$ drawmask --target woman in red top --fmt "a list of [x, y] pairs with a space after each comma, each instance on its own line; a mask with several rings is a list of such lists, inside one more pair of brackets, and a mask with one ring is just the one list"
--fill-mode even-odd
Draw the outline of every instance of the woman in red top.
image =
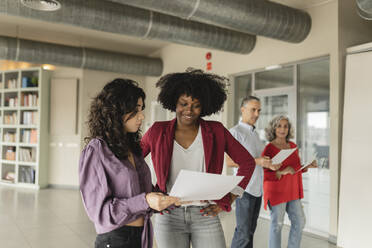
[[[201, 117], [210, 115], [221, 110], [226, 99], [225, 78], [213, 74], [203, 73], [200, 69], [187, 72], [167, 74], [160, 79], [156, 86], [161, 89], [158, 100], [164, 108], [176, 113], [176, 118], [171, 121], [155, 122], [142, 138], [141, 143], [144, 156], [151, 154], [157, 179], [157, 187], [164, 193], [169, 192], [172, 187], [178, 173], [182, 169], [218, 174], [222, 173], [225, 151], [239, 166], [238, 175], [243, 175], [244, 179], [240, 183], [240, 193], [243, 193], [255, 168], [255, 161], [249, 153], [230, 133], [221, 123], [214, 121], [205, 121]], [[210, 203], [206, 202], [194, 202], [190, 205], [174, 209], [170, 213], [156, 216], [155, 223], [155, 236], [158, 247], [165, 248], [189, 248], [191, 243], [193, 248], [227, 248], [221, 224], [218, 215], [221, 211], [230, 211], [231, 203], [235, 196], [230, 193]]]
[[[304, 198], [303, 197], [302, 173], [309, 168], [316, 168], [317, 164], [315, 160], [307, 166], [305, 170], [301, 170], [301, 164], [297, 148], [288, 158], [283, 161], [279, 170], [275, 171], [268, 169], [264, 169], [264, 208], [267, 209], [267, 204], [271, 211], [271, 219], [269, 243], [269, 248], [281, 248], [281, 232], [283, 224], [285, 211], [286, 211], [291, 222], [291, 227], [288, 242], [288, 248], [299, 248], [301, 243], [302, 231], [305, 225], [305, 217], [300, 199]], [[263, 156], [268, 156], [272, 158], [283, 149], [291, 149], [297, 147], [295, 143], [289, 141], [293, 136], [293, 128], [287, 117], [283, 116], [277, 116], [270, 122], [268, 127], [265, 129], [267, 138], [270, 143], [265, 148], [263, 152]]]

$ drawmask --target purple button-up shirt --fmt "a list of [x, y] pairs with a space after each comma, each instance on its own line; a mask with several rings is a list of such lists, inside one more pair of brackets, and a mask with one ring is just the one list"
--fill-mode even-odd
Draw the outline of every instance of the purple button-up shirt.
[[123, 226], [143, 216], [145, 220], [142, 236], [142, 248], [152, 248], [153, 231], [150, 219], [151, 211], [145, 197], [146, 193], [152, 192], [151, 173], [143, 157], [134, 157], [136, 168], [127, 160], [120, 161], [107, 146], [106, 142], [100, 139], [92, 139], [82, 152], [79, 164], [79, 169], [80, 189], [84, 206], [88, 216], [94, 223], [96, 231], [99, 234], [108, 232]]

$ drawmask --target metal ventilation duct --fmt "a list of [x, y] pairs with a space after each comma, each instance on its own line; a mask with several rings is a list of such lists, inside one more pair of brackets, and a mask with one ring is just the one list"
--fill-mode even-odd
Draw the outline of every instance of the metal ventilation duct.
[[126, 54], [120, 53], [115, 53], [93, 49], [73, 47], [33, 41], [29, 40], [0, 36], [0, 59], [18, 61], [22, 61], [43, 64], [51, 64], [79, 68], [83, 68], [95, 70], [99, 70], [122, 73], [149, 76], [159, 76], [162, 74], [163, 66], [162, 60], [157, 58], [150, 58]]
[[356, 3], [358, 8], [357, 9], [359, 15], [363, 18], [367, 20], [372, 20], [372, 0], [357, 0]]
[[179, 18], [150, 11], [101, 0], [91, 0], [87, 1], [77, 0], [64, 0], [61, 9], [52, 13], [46, 12], [42, 12], [27, 8], [21, 5], [19, 1], [9, 0], [0, 0], [0, 13], [22, 17], [31, 18], [50, 22], [68, 24], [81, 27], [108, 32], [134, 36], [146, 39], [154, 39], [194, 46], [221, 50], [238, 53], [247, 54], [255, 47], [256, 36], [251, 35], [214, 26], [191, 21], [186, 21]]
[[289, 42], [297, 43], [303, 41], [309, 33], [311, 28], [311, 18], [309, 14], [303, 11], [280, 4], [264, 0], [170, 0], [108, 0], [110, 1], [146, 9], [180, 17], [185, 19], [192, 20], [219, 26], [243, 32], [264, 36]]
[[44, 11], [53, 11], [58, 10], [61, 6], [59, 2], [55, 0], [21, 0], [21, 3], [27, 7], [37, 10]]

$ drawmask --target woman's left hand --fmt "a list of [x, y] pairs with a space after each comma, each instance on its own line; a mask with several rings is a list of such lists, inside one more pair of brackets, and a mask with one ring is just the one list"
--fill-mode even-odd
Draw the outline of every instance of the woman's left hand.
[[303, 172], [307, 172], [309, 168], [318, 168], [317, 161], [315, 160], [313, 160], [312, 163], [311, 163], [304, 168], [303, 171]]
[[203, 214], [201, 215], [206, 216], [210, 216], [214, 217], [218, 215], [219, 213], [223, 211], [222, 208], [215, 204], [211, 204], [213, 205], [210, 205], [200, 210]]
[[315, 160], [313, 160], [312, 163], [311, 163], [305, 168], [318, 168], [317, 161]]

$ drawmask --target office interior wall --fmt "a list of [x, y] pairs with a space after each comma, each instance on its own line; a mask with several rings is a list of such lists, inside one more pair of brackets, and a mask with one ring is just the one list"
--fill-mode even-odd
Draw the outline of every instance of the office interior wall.
[[[80, 129], [78, 124], [76, 132], [66, 132], [61, 125], [54, 125], [51, 120], [49, 131], [49, 165], [48, 169], [49, 179], [49, 184], [53, 185], [76, 186], [78, 181], [77, 166], [76, 166], [78, 159], [80, 147]], [[76, 80], [80, 87], [83, 77], [83, 70], [79, 69], [64, 67], [58, 67], [53, 71], [52, 78], [56, 82], [53, 83], [62, 83], [66, 80]], [[50, 101], [50, 111], [57, 110], [61, 112], [57, 115], [64, 116], [71, 116], [73, 115], [78, 116], [76, 112], [78, 109], [74, 109], [75, 112], [71, 113], [72, 108], [64, 108], [64, 103], [63, 98], [58, 98], [62, 100], [54, 99]], [[71, 96], [59, 90], [59, 87], [51, 87], [50, 97], [57, 95], [63, 95], [67, 99]], [[80, 92], [76, 89], [67, 89], [70, 91], [76, 91], [75, 94], [79, 94], [78, 97], [77, 107], [81, 105], [82, 100]], [[57, 113], [50, 113], [50, 117]], [[43, 155], [41, 150], [41, 156]], [[65, 87], [65, 85], [60, 87]]]
[[[355, 127], [343, 127], [344, 120], [346, 120], [343, 115], [344, 105], [344, 100], [345, 76], [346, 49], [351, 46], [357, 45], [372, 41], [372, 21], [361, 19], [357, 13], [356, 1], [344, 0], [339, 0], [339, 37], [338, 39], [339, 43], [338, 70], [340, 85], [335, 93], [340, 96], [338, 101], [331, 101], [330, 108], [331, 106], [331, 118], [337, 119], [339, 127], [338, 137], [339, 143], [331, 143], [330, 152], [334, 154], [338, 151], [337, 163], [338, 167], [337, 169], [333, 167], [331, 173], [331, 191], [338, 189], [339, 193], [340, 185], [341, 157], [343, 153], [342, 130], [348, 132], [348, 128], [353, 128], [353, 132]], [[339, 194], [332, 196], [331, 204], [335, 205], [340, 206], [344, 203], [338, 202]], [[329, 223], [334, 227], [338, 227], [338, 219], [343, 218], [337, 213], [338, 218], [331, 219], [334, 223]], [[362, 219], [364, 218], [364, 212], [359, 211], [356, 214], [355, 218]], [[331, 130], [332, 134], [336, 135], [336, 130]], [[342, 240], [342, 235], [338, 234]], [[331, 205], [331, 210], [333, 209]]]
[[[55, 130], [54, 134], [50, 136], [50, 153], [49, 176], [49, 184], [59, 187], [78, 187], [78, 163], [81, 150], [85, 145], [84, 139], [88, 134], [86, 123], [92, 98], [101, 90], [106, 83], [116, 78], [129, 78], [138, 82], [141, 87], [143, 87], [144, 77], [138, 76], [99, 71], [78, 69], [63, 67], [57, 67], [53, 73], [53, 77], [61, 79], [66, 78], [72, 78], [77, 79], [79, 83], [78, 92], [79, 98], [77, 111], [78, 125], [77, 132], [74, 134], [69, 134], [64, 132], [63, 127], [59, 130]], [[67, 115], [72, 113], [63, 113], [62, 111], [61, 115], [65, 114]], [[72, 96], [65, 95], [67, 98]], [[58, 92], [59, 95], [64, 93]], [[51, 105], [51, 109], [55, 108]]]
[[[367, 52], [347, 55], [346, 68], [345, 99], [344, 110], [343, 133], [342, 146], [343, 144], [341, 174], [339, 224], [339, 233], [337, 245], [344, 248], [349, 248], [353, 247], [364, 248], [370, 247], [370, 241], [372, 213], [369, 211], [372, 207], [372, 199], [369, 197], [372, 184], [370, 177], [372, 173], [372, 157], [368, 155], [370, 153], [372, 134], [370, 131], [372, 124], [372, 112], [368, 106], [372, 106], [372, 87], [370, 83], [372, 76], [371, 66], [372, 62], [372, 51]], [[372, 43], [369, 47], [372, 48]]]

